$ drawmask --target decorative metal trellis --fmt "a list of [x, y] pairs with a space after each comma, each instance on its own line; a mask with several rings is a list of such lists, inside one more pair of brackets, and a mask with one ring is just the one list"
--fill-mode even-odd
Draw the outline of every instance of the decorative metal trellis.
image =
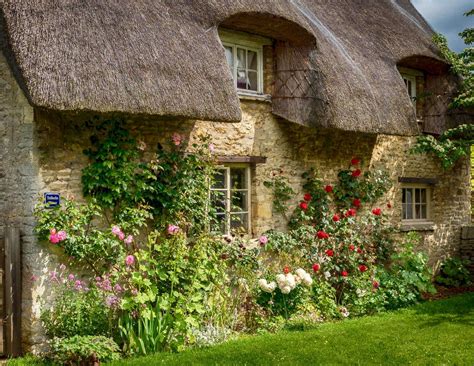
[[316, 99], [327, 103], [327, 99], [322, 98], [323, 92], [323, 86], [321, 76], [318, 71], [311, 69], [297, 69], [293, 70], [278, 70], [275, 72], [274, 89], [272, 97], [274, 99], [292, 99], [296, 98], [303, 99]]

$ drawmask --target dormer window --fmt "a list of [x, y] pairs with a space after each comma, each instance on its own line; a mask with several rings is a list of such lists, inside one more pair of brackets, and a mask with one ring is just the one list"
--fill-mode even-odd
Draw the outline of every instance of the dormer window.
[[417, 70], [404, 67], [399, 67], [398, 69], [403, 80], [409, 97], [412, 102], [413, 107], [417, 110], [417, 91], [422, 83], [424, 76], [423, 72]]
[[411, 75], [403, 74], [401, 74], [407, 90], [407, 92], [415, 107], [416, 109], [416, 77]]
[[219, 30], [219, 34], [225, 51], [226, 58], [230, 68], [237, 91], [241, 94], [263, 94], [263, 46], [272, 44], [271, 40], [266, 38], [246, 33], [226, 30]]

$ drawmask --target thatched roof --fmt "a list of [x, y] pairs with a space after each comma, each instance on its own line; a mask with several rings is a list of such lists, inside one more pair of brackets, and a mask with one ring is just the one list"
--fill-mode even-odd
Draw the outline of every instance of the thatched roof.
[[417, 55], [438, 59], [438, 54], [431, 41], [432, 31], [408, 0], [117, 0], [0, 0], [6, 39], [17, 77], [31, 103], [38, 107], [57, 110], [88, 110], [102, 112], [126, 112], [225, 121], [238, 121], [241, 117], [239, 102], [218, 36], [217, 27], [223, 24], [227, 27], [250, 31], [276, 39], [289, 50], [301, 50], [289, 56], [292, 51], [283, 51], [279, 57], [286, 66], [303, 67], [314, 72], [314, 82], [319, 86], [317, 98], [273, 100], [274, 113], [300, 124], [356, 131], [401, 134], [412, 134], [417, 132], [415, 117], [396, 66], [399, 61]]

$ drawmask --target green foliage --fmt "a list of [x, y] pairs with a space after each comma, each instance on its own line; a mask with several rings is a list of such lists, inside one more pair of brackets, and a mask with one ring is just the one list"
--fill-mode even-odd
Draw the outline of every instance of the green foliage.
[[471, 282], [471, 275], [467, 267], [470, 261], [457, 258], [453, 257], [445, 260], [442, 264], [440, 268], [439, 274], [435, 278], [436, 283], [446, 286], [451, 287], [457, 287], [470, 284]]
[[103, 362], [103, 363], [115, 361], [120, 359], [119, 347], [112, 339], [102, 336], [85, 336], [77, 335], [69, 338], [55, 338], [50, 342], [51, 349], [48, 354], [48, 358], [55, 363], [62, 365], [74, 365], [93, 364], [96, 362]]
[[308, 293], [307, 289], [300, 285], [295, 287], [289, 294], [284, 294], [278, 287], [274, 292], [270, 293], [262, 291], [259, 292], [256, 300], [258, 304], [269, 311], [272, 316], [280, 316], [288, 320], [292, 315], [296, 313], [308, 298]]
[[329, 319], [338, 318], [340, 314], [338, 310], [336, 294], [336, 289], [327, 281], [315, 281], [313, 282], [311, 298], [314, 304], [320, 315], [324, 319]]
[[274, 175], [272, 179], [264, 182], [264, 186], [273, 190], [273, 209], [278, 213], [284, 215], [287, 213], [288, 209], [287, 205], [289, 200], [292, 198], [295, 192], [294, 191], [289, 184], [287, 177], [280, 175]]
[[392, 255], [392, 263], [388, 269], [379, 268], [378, 276], [380, 280], [380, 287], [386, 297], [387, 305], [387, 309], [394, 309], [410, 305], [418, 302], [421, 298], [422, 293], [429, 292], [434, 293], [436, 291], [431, 281], [432, 275], [431, 271], [427, 264], [428, 259], [426, 254], [422, 252], [413, 250], [418, 243], [420, 238], [417, 233], [409, 233], [400, 251]]
[[[434, 35], [434, 40], [441, 52], [441, 53], [450, 64], [453, 72], [461, 76], [462, 81], [460, 93], [451, 103], [451, 107], [455, 108], [460, 107], [470, 107], [474, 106], [474, 52], [472, 46], [474, 39], [474, 28], [467, 28], [459, 34], [463, 39], [465, 43], [468, 47], [460, 53], [458, 54], [450, 50], [447, 43], [446, 37], [440, 34]], [[470, 16], [474, 15], [474, 9], [465, 13], [466, 16]]]
[[120, 208], [134, 206], [144, 202], [144, 195], [152, 191], [152, 187], [149, 183], [154, 177], [146, 165], [140, 162], [140, 151], [135, 140], [124, 126], [124, 122], [118, 118], [102, 121], [94, 120], [89, 123], [96, 126], [96, 132], [91, 138], [92, 148], [83, 151], [90, 158], [90, 164], [82, 170], [82, 181], [84, 195], [94, 197], [100, 207], [113, 209], [116, 213]]
[[430, 135], [422, 135], [417, 138], [417, 142], [410, 151], [413, 153], [427, 153], [432, 154], [439, 159], [444, 169], [451, 169], [457, 161], [461, 158], [469, 155], [469, 147], [474, 144], [474, 124], [466, 124], [446, 131], [437, 139]]
[[60, 273], [51, 280], [56, 289], [56, 298], [52, 307], [47, 307], [42, 310], [41, 315], [41, 319], [47, 335], [51, 337], [68, 338], [72, 337], [76, 335], [82, 336], [91, 335], [110, 335], [109, 314], [101, 295], [95, 288], [87, 289], [85, 284], [73, 277], [71, 279], [65, 278]]

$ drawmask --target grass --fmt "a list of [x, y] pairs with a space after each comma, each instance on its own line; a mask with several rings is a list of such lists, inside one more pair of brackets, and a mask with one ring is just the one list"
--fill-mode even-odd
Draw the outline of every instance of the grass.
[[316, 365], [374, 365], [430, 365], [443, 364], [474, 365], [474, 292], [445, 300], [425, 303], [400, 311], [339, 322], [322, 324], [314, 330], [273, 334], [244, 338], [205, 349], [185, 351], [179, 354], [158, 354], [153, 356], [119, 361], [113, 365], [128, 365], [145, 366], [161, 364], [166, 365]]
[[[272, 334], [242, 338], [209, 348], [190, 350], [177, 354], [158, 354], [144, 358], [127, 359], [114, 363], [113, 366], [124, 365], [148, 366], [155, 365], [320, 365], [438, 365], [443, 364], [474, 365], [474, 292], [444, 300], [428, 302], [399, 311], [349, 320], [342, 322], [321, 324], [314, 329], [306, 331], [289, 331]], [[30, 363], [13, 363], [9, 365], [33, 365]]]

